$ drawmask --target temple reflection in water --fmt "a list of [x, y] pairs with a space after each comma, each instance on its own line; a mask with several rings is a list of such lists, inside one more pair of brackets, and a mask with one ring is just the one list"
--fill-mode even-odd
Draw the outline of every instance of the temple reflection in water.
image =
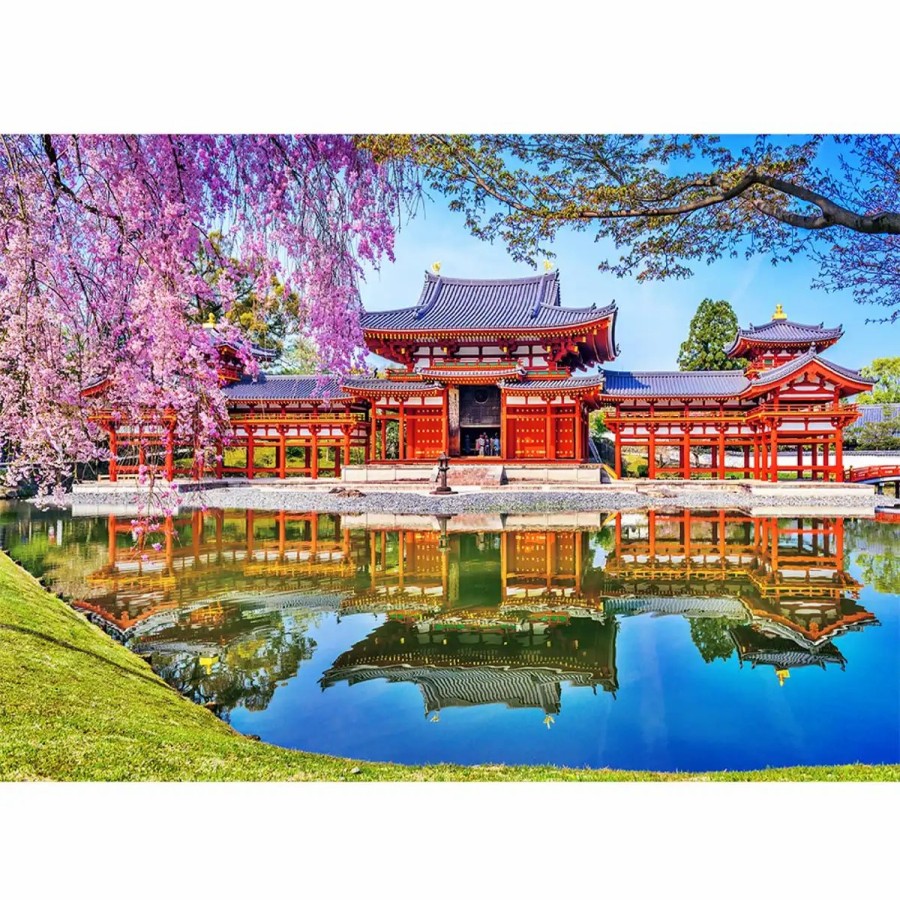
[[741, 666], [771, 666], [781, 683], [799, 666], [844, 667], [847, 663], [834, 641], [846, 631], [877, 623], [874, 615], [857, 604], [860, 586], [844, 568], [843, 520], [754, 518], [730, 511], [434, 517], [381, 517], [218, 510], [168, 518], [157, 533], [135, 546], [130, 518], [108, 517], [105, 564], [91, 572], [73, 604], [139, 652], [152, 654], [154, 667], [183, 692], [227, 710], [239, 705], [259, 709], [269, 702], [279, 682], [291, 678], [317, 648], [308, 633], [318, 617], [377, 616], [373, 630], [322, 668], [321, 687], [377, 681], [414, 683], [421, 689], [426, 715], [435, 720], [443, 708], [496, 703], [543, 710], [548, 725], [560, 710], [563, 685], [616, 694], [616, 636], [622, 618], [639, 615], [686, 617], [698, 651], [707, 662], [735, 657]]

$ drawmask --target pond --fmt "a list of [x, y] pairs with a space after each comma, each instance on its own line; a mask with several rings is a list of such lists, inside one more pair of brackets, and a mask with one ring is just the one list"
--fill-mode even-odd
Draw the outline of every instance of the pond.
[[211, 704], [234, 728], [277, 745], [362, 759], [417, 763], [546, 763], [582, 767], [694, 771], [790, 765], [900, 762], [900, 530], [870, 519], [754, 517], [724, 510], [432, 517], [358, 516], [235, 510], [186, 511], [165, 520], [151, 542], [136, 547], [129, 515], [47, 511], [19, 503], [0, 515], [0, 540], [9, 553], [106, 631], [149, 660], [156, 672], [193, 701]]

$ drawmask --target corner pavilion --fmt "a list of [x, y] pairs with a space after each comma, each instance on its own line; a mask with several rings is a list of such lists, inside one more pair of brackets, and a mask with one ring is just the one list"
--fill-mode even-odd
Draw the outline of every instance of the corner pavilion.
[[[479, 461], [478, 446], [486, 440], [494, 463], [591, 466], [588, 414], [600, 408], [615, 439], [615, 474], [621, 476], [623, 449], [647, 455], [649, 476], [777, 479], [781, 472], [812, 479], [843, 481], [842, 433], [860, 414], [845, 398], [870, 389], [874, 382], [820, 355], [841, 337], [843, 329], [790, 322], [779, 305], [770, 323], [741, 329], [727, 351], [730, 357], [748, 360], [743, 370], [636, 372], [607, 368], [619, 352], [615, 341], [616, 305], [572, 307], [562, 305], [559, 272], [541, 275], [507, 280], [468, 280], [427, 273], [417, 304], [392, 310], [363, 312], [361, 322], [367, 349], [394, 363], [378, 377], [248, 376], [236, 362], [233, 348], [223, 347], [220, 374], [234, 432], [226, 455], [217, 465], [216, 474], [273, 477], [339, 475], [346, 465], [433, 463], [442, 451], [459, 463]], [[149, 435], [118, 422], [109, 410], [96, 414], [110, 436], [110, 481], [137, 468], [119, 459], [121, 449], [136, 446], [141, 465], [154, 445], [168, 479], [174, 477], [176, 449], [169, 433]], [[102, 395], [105, 378], [86, 389], [84, 393]]]

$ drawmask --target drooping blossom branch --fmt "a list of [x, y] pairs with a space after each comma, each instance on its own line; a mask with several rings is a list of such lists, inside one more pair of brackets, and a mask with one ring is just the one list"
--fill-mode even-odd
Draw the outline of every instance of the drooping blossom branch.
[[[227, 417], [217, 378], [211, 332], [199, 326], [209, 309], [227, 311], [241, 284], [265, 294], [275, 279], [300, 300], [297, 326], [316, 344], [324, 367], [342, 372], [361, 361], [359, 284], [366, 268], [392, 258], [396, 220], [412, 184], [402, 162], [378, 163], [346, 135], [26, 135], [0, 137], [0, 440], [10, 461], [8, 479], [33, 479], [45, 490], [71, 475], [74, 461], [98, 457], [97, 431], [81, 389], [108, 378], [100, 403], [123, 419], [175, 415], [177, 441], [208, 453], [222, 439]], [[212, 282], [197, 261], [216, 261], [217, 277]], [[254, 367], [241, 334], [227, 335]]]

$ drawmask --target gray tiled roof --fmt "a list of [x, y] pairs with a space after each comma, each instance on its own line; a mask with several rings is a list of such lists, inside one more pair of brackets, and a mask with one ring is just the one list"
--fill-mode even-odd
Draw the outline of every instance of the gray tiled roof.
[[496, 280], [475, 280], [448, 278], [426, 272], [424, 286], [417, 305], [393, 310], [364, 312], [360, 318], [364, 330], [438, 331], [447, 330], [526, 330], [575, 325], [615, 314], [616, 306], [573, 308], [561, 306], [558, 272], [525, 278]]
[[551, 391], [556, 390], [562, 392], [569, 390], [603, 386], [605, 376], [601, 375], [578, 377], [571, 377], [559, 379], [537, 379], [518, 382], [509, 382], [503, 385], [504, 389], [519, 391], [525, 390], [542, 391]]
[[877, 424], [889, 418], [891, 418], [897, 422], [897, 429], [900, 433], [900, 403], [891, 403], [887, 404], [859, 404], [858, 409], [861, 414], [854, 426], [860, 426], [868, 424]]
[[346, 395], [340, 389], [342, 380], [336, 376], [324, 376], [320, 378], [316, 376], [288, 375], [270, 375], [260, 374], [256, 380], [246, 375], [240, 381], [224, 386], [222, 390], [227, 400], [233, 401], [246, 400], [313, 400], [346, 399]]
[[731, 397], [739, 394], [750, 384], [742, 371], [636, 372], [604, 370], [605, 380], [604, 394], [615, 397], [645, 396], [652, 397], [670, 396], [681, 397], [703, 396], [718, 397]]
[[367, 391], [382, 390], [387, 394], [408, 393], [413, 394], [423, 391], [431, 391], [443, 387], [432, 382], [410, 381], [360, 377], [356, 378], [348, 378], [343, 381], [344, 392], [351, 392], [354, 388]]
[[821, 322], [817, 325], [799, 323], [784, 319], [776, 319], [759, 326], [749, 325], [747, 329], [741, 328], [727, 352], [734, 350], [742, 339], [758, 343], [779, 344], [795, 344], [799, 343], [814, 344], [839, 340], [843, 333], [842, 326], [834, 328], [825, 328]]

